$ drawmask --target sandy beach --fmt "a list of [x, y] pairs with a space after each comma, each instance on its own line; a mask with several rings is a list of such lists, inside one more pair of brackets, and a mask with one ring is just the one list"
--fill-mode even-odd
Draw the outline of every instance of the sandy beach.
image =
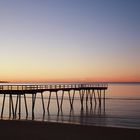
[[117, 128], [111, 127], [88, 126], [73, 124], [66, 124], [50, 122], [46, 122], [28, 121], [6, 120], [0, 120], [0, 139], [3, 140], [11, 140], [9, 139], [16, 140], [54, 140], [58, 139], [63, 140], [94, 140], [92, 139], [99, 140], [115, 140], [113, 139], [121, 140], [119, 139], [126, 140], [139, 140], [140, 138], [140, 130], [136, 129]]

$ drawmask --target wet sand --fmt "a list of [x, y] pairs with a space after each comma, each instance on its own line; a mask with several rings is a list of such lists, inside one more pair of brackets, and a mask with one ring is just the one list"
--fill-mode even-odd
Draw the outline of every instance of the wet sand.
[[115, 140], [113, 139], [120, 140], [140, 140], [140, 129], [130, 129], [122, 128], [108, 127], [92, 126], [88, 126], [72, 124], [67, 124], [48, 122], [42, 122], [30, 121], [4, 120], [0, 120], [0, 140], [47, 140]]

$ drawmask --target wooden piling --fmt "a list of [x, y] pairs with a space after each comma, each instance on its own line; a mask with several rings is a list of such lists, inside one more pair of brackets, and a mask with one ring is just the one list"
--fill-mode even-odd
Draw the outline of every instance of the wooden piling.
[[26, 113], [26, 117], [28, 117], [28, 110], [26, 98], [26, 95], [24, 93], [24, 100]]
[[20, 97], [18, 97], [19, 99], [19, 120], [21, 117], [21, 94], [17, 95]]
[[6, 94], [4, 94], [3, 99], [2, 107], [1, 114], [1, 119], [3, 116], [3, 114], [5, 101]]
[[64, 89], [62, 92], [61, 102], [60, 107], [60, 108], [62, 112], [62, 107], [64, 95]]
[[58, 112], [59, 110], [59, 101], [57, 92], [56, 90], [56, 96], [57, 102]]
[[15, 117], [16, 115], [18, 103], [18, 98], [19, 100], [18, 96], [20, 95], [17, 95], [15, 108]]
[[51, 90], [50, 92], [48, 102], [47, 110], [49, 110], [50, 101], [51, 97]]
[[45, 107], [44, 103], [43, 92], [41, 92], [42, 105], [43, 109], [43, 114], [45, 114]]

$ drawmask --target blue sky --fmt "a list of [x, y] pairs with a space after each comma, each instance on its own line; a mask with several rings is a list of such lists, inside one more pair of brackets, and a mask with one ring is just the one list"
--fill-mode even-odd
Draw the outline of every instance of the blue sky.
[[0, 0], [0, 57], [1, 71], [0, 76], [2, 80], [25, 81], [32, 78], [34, 81], [41, 80], [96, 80], [136, 80], [140, 80], [139, 70], [140, 72], [140, 27], [140, 0], [11, 0]]

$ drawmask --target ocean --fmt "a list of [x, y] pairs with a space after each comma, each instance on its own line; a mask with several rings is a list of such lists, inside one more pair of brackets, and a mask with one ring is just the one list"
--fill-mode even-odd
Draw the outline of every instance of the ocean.
[[[36, 102], [35, 104], [34, 121], [49, 121], [53, 122], [72, 123], [88, 125], [109, 126], [121, 127], [130, 128], [140, 129], [140, 83], [108, 83], [108, 88], [106, 92], [105, 108], [103, 107], [100, 108], [98, 104], [96, 105], [95, 105], [93, 100], [93, 104], [92, 108], [89, 103], [87, 107], [84, 99], [84, 108], [82, 111], [81, 108], [79, 93], [77, 92], [75, 93], [75, 97], [73, 110], [70, 109], [70, 105], [68, 95], [69, 94], [65, 93], [62, 110], [58, 111], [55, 93], [52, 93], [52, 99], [51, 99], [49, 111], [47, 109], [48, 99], [48, 95], [50, 95], [46, 92], [43, 93], [44, 97], [45, 109], [46, 111], [44, 115], [43, 112], [41, 98], [40, 94], [37, 94]], [[22, 98], [21, 105], [22, 103], [21, 114], [21, 120], [32, 120], [32, 110], [31, 112], [32, 104], [32, 99], [30, 95], [28, 95], [27, 98], [27, 103], [29, 114], [27, 118], [26, 115], [24, 101]], [[4, 111], [3, 118], [0, 119], [19, 119], [18, 117], [16, 118], [9, 117], [9, 98], [6, 98], [5, 106]], [[0, 111], [1, 111], [3, 96], [4, 95], [0, 95]], [[62, 92], [58, 92], [59, 98], [59, 103], [60, 101]], [[15, 107], [15, 104], [16, 96], [13, 96], [14, 105]], [[21, 84], [35, 84], [33, 83], [18, 83]], [[16, 83], [8, 83], [11, 84], [18, 84]], [[51, 84], [49, 83], [43, 83], [44, 84]], [[42, 84], [42, 83], [38, 83], [38, 84]]]

